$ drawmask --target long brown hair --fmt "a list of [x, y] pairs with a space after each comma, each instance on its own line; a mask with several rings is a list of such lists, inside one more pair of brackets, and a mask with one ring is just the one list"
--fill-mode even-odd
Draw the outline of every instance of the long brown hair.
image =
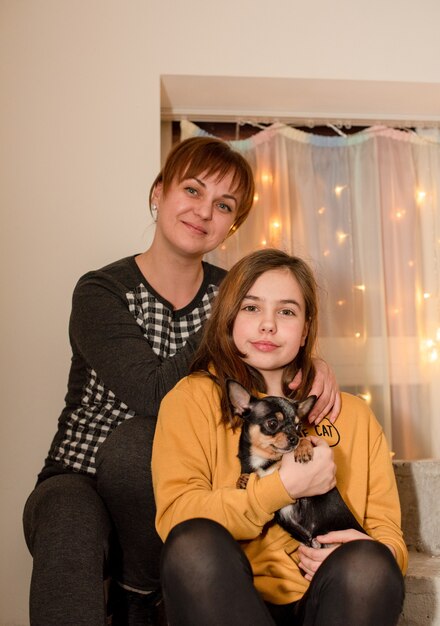
[[169, 154], [164, 165], [151, 186], [149, 197], [150, 207], [155, 187], [158, 183], [162, 183], [163, 194], [166, 194], [174, 179], [179, 183], [186, 178], [194, 178], [203, 173], [209, 176], [216, 176], [218, 182], [232, 172], [232, 189], [238, 196], [239, 206], [238, 204], [236, 219], [229, 232], [230, 235], [244, 222], [248, 215], [253, 203], [255, 186], [253, 175], [250, 165], [242, 155], [231, 148], [229, 144], [222, 140], [209, 137], [193, 137], [175, 145]]
[[[236, 380], [253, 393], [266, 392], [266, 387], [262, 375], [243, 361], [244, 356], [237, 348], [233, 340], [233, 326], [243, 300], [259, 276], [270, 270], [285, 268], [290, 271], [299, 284], [305, 301], [305, 318], [308, 325], [308, 332], [304, 344], [293, 361], [285, 367], [283, 378], [283, 392], [286, 397], [294, 397], [302, 400], [309, 394], [315, 373], [312, 357], [317, 337], [318, 314], [317, 287], [313, 272], [304, 260], [275, 249], [264, 249], [247, 255], [235, 264], [224, 279], [215, 301], [200, 345], [197, 351], [190, 372], [199, 372], [210, 373], [210, 368], [214, 367], [216, 380], [221, 390], [221, 407], [224, 420], [235, 426], [235, 420], [228, 403], [226, 391], [226, 379], [231, 378]], [[295, 393], [288, 386], [300, 368], [302, 372], [302, 383]]]

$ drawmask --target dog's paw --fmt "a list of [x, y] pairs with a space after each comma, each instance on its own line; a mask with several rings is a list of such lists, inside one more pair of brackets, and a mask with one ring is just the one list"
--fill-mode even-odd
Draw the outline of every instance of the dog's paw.
[[239, 489], [245, 489], [247, 485], [250, 475], [251, 474], [241, 474], [237, 481], [236, 486]]
[[312, 460], [313, 456], [313, 445], [309, 440], [305, 438], [301, 438], [294, 452], [295, 461], [303, 463], [306, 463]]

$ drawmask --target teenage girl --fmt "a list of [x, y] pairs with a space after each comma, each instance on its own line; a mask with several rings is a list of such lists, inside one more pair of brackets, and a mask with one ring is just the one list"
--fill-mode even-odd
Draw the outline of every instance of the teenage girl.
[[[233, 378], [254, 394], [293, 396], [287, 383], [299, 368], [304, 376], [294, 398], [303, 399], [310, 394], [314, 366], [312, 359], [317, 333], [317, 296], [314, 276], [304, 261], [273, 249], [248, 254], [231, 269], [220, 289], [190, 376], [183, 379], [162, 401], [153, 449], [152, 467], [157, 509], [156, 526], [165, 544], [162, 563], [162, 584], [169, 626], [254, 626], [278, 624], [328, 626], [391, 626], [397, 624], [403, 601], [403, 576], [407, 563], [407, 553], [400, 526], [400, 507], [389, 449], [382, 429], [364, 400], [342, 393], [342, 410], [335, 425], [327, 421], [307, 429], [315, 451], [311, 463], [296, 463], [292, 452], [283, 456], [280, 469], [261, 478], [252, 473], [245, 489], [235, 488], [241, 465], [237, 457], [240, 426], [227, 401], [226, 379]], [[367, 534], [351, 529], [318, 536], [319, 542], [331, 545], [317, 550], [300, 544], [273, 521], [275, 512], [295, 499], [325, 493], [336, 485]]]

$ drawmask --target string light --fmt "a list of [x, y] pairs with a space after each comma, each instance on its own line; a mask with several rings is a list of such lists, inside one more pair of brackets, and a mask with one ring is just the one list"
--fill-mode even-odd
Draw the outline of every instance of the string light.
[[426, 198], [426, 192], [422, 190], [418, 190], [416, 193], [416, 196], [417, 202], [419, 205], [423, 203]]
[[364, 284], [354, 285], [355, 289], [356, 289], [360, 291], [365, 291], [366, 288]]
[[407, 212], [403, 209], [397, 209], [394, 214], [395, 219], [398, 221], [404, 218], [406, 213]]
[[268, 183], [272, 183], [273, 181], [273, 177], [271, 173], [262, 173], [261, 177], [261, 181], [266, 184]]
[[345, 305], [346, 301], [343, 299], [341, 299], [337, 301], [337, 305], [340, 306], [340, 307]]
[[331, 253], [330, 254], [330, 250], [326, 249], [323, 253], [324, 258], [325, 257], [328, 257]]
[[346, 233], [341, 231], [337, 231], [336, 234], [338, 242], [340, 245], [343, 244], [349, 235]]
[[254, 195], [253, 199], [254, 203], [258, 202], [259, 198], [259, 194], [256, 192]]
[[355, 333], [355, 338], [358, 339], [361, 337], [361, 333], [359, 331]]
[[440, 328], [438, 328], [436, 332], [436, 339], [428, 338], [423, 341], [421, 345], [423, 351], [425, 352], [427, 361], [430, 363], [435, 363], [439, 360], [440, 354]]
[[323, 215], [325, 213], [326, 209], [325, 207], [320, 207], [318, 210], [318, 214], [321, 215]]
[[426, 300], [430, 298], [431, 298], [431, 294], [427, 292], [426, 291], [423, 295], [423, 298]]
[[367, 392], [357, 394], [359, 398], [360, 397], [362, 399], [369, 405], [371, 404], [372, 396], [370, 392], [369, 391], [365, 391]]
[[339, 197], [342, 193], [345, 188], [346, 190], [347, 185], [339, 185], [334, 188], [335, 195]]

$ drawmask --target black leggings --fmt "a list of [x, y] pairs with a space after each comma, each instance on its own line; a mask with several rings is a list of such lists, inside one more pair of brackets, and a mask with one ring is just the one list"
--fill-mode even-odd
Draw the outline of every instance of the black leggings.
[[128, 587], [142, 591], [155, 591], [159, 586], [159, 566], [162, 543], [154, 527], [155, 509], [150, 469], [152, 444], [155, 426], [154, 418], [135, 417], [124, 422], [112, 432], [98, 450], [96, 462], [96, 478], [72, 472], [54, 475], [40, 482], [27, 500], [23, 518], [26, 541], [33, 558], [33, 569], [30, 594], [30, 623], [35, 626], [102, 626], [107, 623], [103, 579], [109, 572], [114, 579]]
[[403, 577], [389, 549], [378, 542], [361, 540], [344, 544], [328, 557], [316, 573], [307, 592], [300, 601], [284, 605], [272, 605], [263, 601], [253, 584], [252, 571], [248, 560], [238, 543], [221, 525], [206, 519], [194, 519], [177, 525], [170, 534], [163, 550], [161, 571], [162, 585], [169, 626], [275, 626], [312, 626], [395, 626], [403, 605], [404, 591]]

